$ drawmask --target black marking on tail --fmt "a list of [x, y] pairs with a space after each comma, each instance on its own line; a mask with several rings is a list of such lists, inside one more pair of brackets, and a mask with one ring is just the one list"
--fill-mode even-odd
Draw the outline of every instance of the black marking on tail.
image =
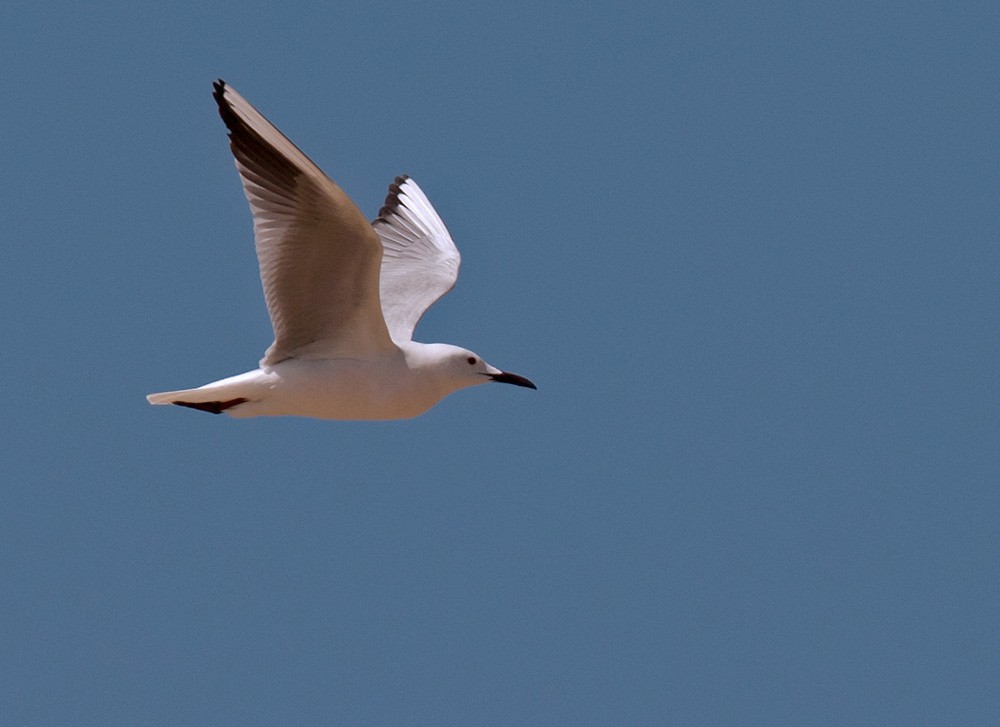
[[176, 405], [195, 409], [215, 414], [219, 414], [228, 409], [248, 401], [246, 398], [238, 398], [226, 401], [202, 402], [190, 402], [176, 401], [171, 403]]

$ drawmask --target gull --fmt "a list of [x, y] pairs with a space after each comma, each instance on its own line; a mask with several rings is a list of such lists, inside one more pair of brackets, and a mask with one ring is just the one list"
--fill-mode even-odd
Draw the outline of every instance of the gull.
[[447, 229], [422, 190], [407, 176], [396, 177], [376, 220], [370, 223], [343, 190], [233, 88], [221, 80], [214, 82], [214, 98], [229, 135], [230, 146], [253, 217], [255, 244], [264, 294], [275, 337], [256, 369], [190, 389], [150, 394], [146, 399], [153, 405], [171, 404], [238, 418], [261, 416], [296, 416], [343, 420], [384, 420], [416, 417], [456, 390], [488, 382], [498, 382], [536, 389], [527, 378], [495, 368], [474, 352], [450, 344], [413, 342], [413, 331], [425, 311], [456, 284], [461, 257]]

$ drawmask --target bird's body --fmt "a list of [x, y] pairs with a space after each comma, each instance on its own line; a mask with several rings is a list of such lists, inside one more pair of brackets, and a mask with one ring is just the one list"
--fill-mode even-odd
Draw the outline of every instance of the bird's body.
[[[455, 389], [453, 381], [436, 366], [435, 348], [445, 344], [424, 344], [407, 341], [394, 353], [361, 359], [343, 358], [291, 358], [274, 365], [226, 378], [195, 389], [151, 395], [150, 403], [220, 404], [222, 410], [237, 418], [290, 415], [327, 419], [357, 420], [364, 419], [377, 420], [409, 418], [423, 413]], [[481, 382], [469, 378], [469, 386]], [[229, 407], [224, 406], [228, 402], [238, 402]]]
[[230, 143], [254, 219], [255, 240], [265, 296], [276, 337], [257, 369], [196, 388], [148, 395], [151, 404], [173, 404], [238, 417], [294, 415], [327, 419], [396, 419], [417, 416], [454, 391], [492, 380], [535, 388], [528, 379], [496, 369], [468, 350], [447, 344], [426, 344], [412, 341], [412, 332], [424, 311], [454, 285], [461, 260], [445, 226], [421, 190], [407, 177], [397, 177], [377, 220], [370, 224], [342, 190], [230, 86], [220, 81], [215, 84], [215, 98], [230, 135]]

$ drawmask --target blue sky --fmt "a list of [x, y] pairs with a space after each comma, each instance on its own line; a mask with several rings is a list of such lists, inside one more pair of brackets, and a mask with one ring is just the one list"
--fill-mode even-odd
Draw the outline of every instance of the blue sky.
[[[293, 724], [935, 724], [988, 724], [1000, 720], [998, 624], [1000, 331], [998, 8], [994, 3], [534, 3], [530, 4], [139, 3], [16, 3], [0, 11], [3, 285], [4, 415], [0, 420], [0, 709], [11, 724], [142, 725]], [[223, 77], [275, 121], [373, 217], [396, 173], [413, 175], [441, 212], [464, 256], [460, 284], [421, 321], [419, 340], [457, 343], [537, 382], [539, 392], [491, 385], [461, 392], [412, 422], [344, 423], [289, 419], [238, 420], [145, 405], [146, 392], [193, 386], [253, 367], [271, 339], [254, 259], [249, 214], [209, 91], [214, 78]]]

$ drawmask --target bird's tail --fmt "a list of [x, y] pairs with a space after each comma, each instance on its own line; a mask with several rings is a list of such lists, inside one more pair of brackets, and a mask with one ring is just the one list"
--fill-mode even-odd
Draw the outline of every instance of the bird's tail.
[[147, 395], [147, 400], [150, 404], [159, 405], [172, 404], [218, 414], [249, 400], [242, 397], [220, 400], [218, 390], [199, 388], [157, 393]]

